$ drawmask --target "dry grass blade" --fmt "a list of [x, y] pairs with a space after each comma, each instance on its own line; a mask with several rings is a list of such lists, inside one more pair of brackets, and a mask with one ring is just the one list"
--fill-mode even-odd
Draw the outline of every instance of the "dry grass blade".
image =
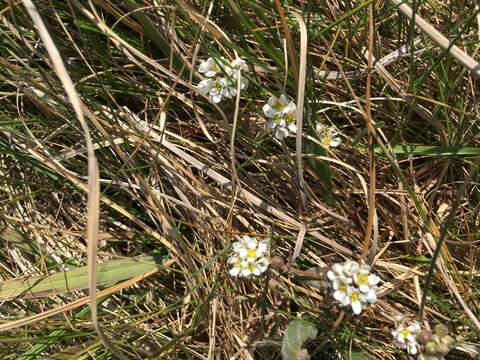
[[429, 23], [418, 14], [414, 14], [412, 9], [402, 0], [391, 0], [392, 3], [408, 18], [415, 21], [415, 24], [433, 41], [443, 49], [448, 50], [449, 54], [455, 58], [475, 75], [480, 77], [480, 63], [479, 63], [469, 55], [462, 50], [457, 46], [452, 44], [448, 38], [447, 38], [437, 30]]
[[[378, 228], [376, 212], [376, 161], [373, 147], [374, 141], [374, 127], [372, 119], [371, 98], [372, 73], [373, 67], [373, 48], [375, 32], [374, 31], [374, 6], [373, 2], [368, 8], [368, 67], [365, 100], [365, 117], [368, 133], [369, 157], [370, 165], [369, 174], [370, 180], [369, 184], [368, 203], [368, 216], [362, 252], [362, 258], [366, 258], [371, 243], [372, 245], [368, 258], [368, 262], [372, 264], [376, 254], [378, 235]], [[372, 229], [373, 231], [373, 243], [371, 239]]]
[[57, 48], [35, 6], [31, 0], [23, 0], [23, 3], [33, 21], [36, 25], [40, 36], [51, 59], [55, 70], [62, 83], [84, 132], [87, 149], [88, 159], [88, 195], [87, 240], [89, 251], [88, 257], [89, 265], [89, 287], [92, 312], [92, 316], [93, 326], [104, 343], [112, 352], [121, 358], [125, 358], [105, 336], [99, 326], [97, 317], [96, 306], [97, 295], [96, 292], [96, 252], [99, 217], [99, 197], [98, 165], [95, 156], [94, 149], [89, 130], [84, 118], [80, 97], [78, 95]]
[[304, 211], [308, 213], [308, 208], [305, 184], [302, 153], [303, 153], [303, 118], [305, 94], [306, 73], [307, 51], [307, 31], [306, 26], [301, 16], [295, 13], [293, 15], [295, 16], [300, 28], [300, 61], [297, 92], [297, 99], [296, 124], [297, 128], [296, 139], [296, 153], [297, 173], [301, 197]]
[[[295, 54], [295, 48], [291, 34], [290, 30], [289, 30], [287, 21], [285, 16], [285, 12], [281, 3], [280, 0], [275, 0], [275, 4], [280, 18], [285, 36], [287, 50], [288, 58], [290, 61], [292, 67], [292, 71], [294, 78], [295, 84], [299, 85], [298, 84], [299, 79], [297, 62]], [[286, 73], [288, 76], [288, 69], [286, 69]]]
[[108, 337], [104, 333], [98, 321], [97, 288], [97, 243], [99, 227], [100, 207], [100, 187], [98, 169], [95, 157], [93, 163], [89, 161], [89, 185], [87, 229], [88, 263], [88, 283], [92, 323], [95, 330], [102, 342], [112, 353], [117, 359], [128, 360], [126, 356], [121, 353]]

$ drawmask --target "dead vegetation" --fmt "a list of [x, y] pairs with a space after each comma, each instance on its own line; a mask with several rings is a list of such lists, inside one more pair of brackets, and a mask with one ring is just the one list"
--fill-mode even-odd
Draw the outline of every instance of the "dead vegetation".
[[[479, 147], [478, 98], [478, 8], [434, 1], [419, 4], [419, 14], [459, 48], [444, 45], [427, 28], [414, 26], [391, 2], [345, 3], [226, 1], [216, 3], [172, 1], [80, 1], [34, 1], [55, 46], [49, 49], [40, 37], [41, 27], [29, 16], [21, 2], [9, 1], [0, 7], [0, 102], [1, 239], [4, 250], [0, 259], [0, 352], [3, 359], [107, 359], [113, 356], [135, 359], [280, 359], [280, 345], [287, 323], [298, 316], [316, 323], [319, 336], [307, 347], [315, 359], [399, 359], [408, 356], [392, 344], [391, 329], [397, 312], [432, 325], [440, 321], [463, 340], [451, 358], [474, 358], [480, 328], [478, 303]], [[367, 259], [381, 278], [381, 298], [372, 311], [360, 317], [347, 317], [316, 288], [297, 277], [295, 270], [306, 270], [344, 259]], [[235, 57], [235, 52], [247, 61], [249, 86], [240, 97], [216, 106], [198, 93], [198, 61], [211, 56]], [[272, 239], [272, 255], [282, 256], [291, 267], [281, 273], [271, 268], [265, 276], [250, 281], [231, 279], [225, 262], [231, 241], [243, 234]], [[285, 92], [296, 99], [304, 130], [280, 143], [267, 132], [261, 108], [269, 95]], [[321, 147], [314, 130], [318, 122], [335, 125], [342, 133], [342, 144], [335, 149]], [[64, 61], [66, 72], [51, 57], [55, 47]]]

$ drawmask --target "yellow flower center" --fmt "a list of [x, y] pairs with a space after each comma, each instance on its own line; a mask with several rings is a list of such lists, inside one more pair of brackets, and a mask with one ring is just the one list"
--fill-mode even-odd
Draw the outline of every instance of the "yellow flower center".
[[295, 115], [292, 111], [291, 113], [288, 113], [285, 117], [285, 119], [286, 123], [290, 124], [295, 122]]
[[247, 256], [248, 258], [252, 258], [253, 259], [257, 257], [257, 250], [255, 249], [249, 249], [247, 252]]
[[368, 285], [368, 274], [359, 274], [357, 277], [357, 281], [358, 285]]
[[217, 81], [214, 83], [214, 88], [216, 88], [218, 90], [222, 90], [223, 87], [221, 83]]
[[354, 292], [350, 294], [350, 300], [352, 303], [355, 302], [359, 302], [360, 300], [360, 294], [358, 292]]
[[281, 115], [277, 114], [275, 114], [273, 118], [273, 119], [275, 122], [275, 123], [279, 124], [281, 120]]
[[407, 329], [409, 328], [404, 328], [400, 331], [400, 335], [404, 338], [408, 337], [410, 334], [409, 330]]
[[250, 263], [247, 265], [247, 269], [252, 272], [253, 272], [255, 268], [255, 264], [254, 263]]

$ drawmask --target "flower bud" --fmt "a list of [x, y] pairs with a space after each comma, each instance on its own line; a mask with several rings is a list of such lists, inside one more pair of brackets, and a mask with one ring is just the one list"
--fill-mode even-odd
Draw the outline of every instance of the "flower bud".
[[444, 343], [442, 342], [438, 344], [437, 347], [438, 352], [442, 354], [443, 355], [447, 353], [448, 353], [449, 349], [449, 347]]
[[454, 338], [448, 335], [446, 335], [442, 337], [441, 342], [449, 347], [455, 342], [455, 339], [452, 339]]
[[433, 341], [430, 341], [425, 344], [425, 352], [426, 352], [430, 354], [436, 354], [438, 351], [438, 345], [437, 343]]
[[423, 329], [422, 332], [421, 330], [417, 336], [418, 343], [425, 344], [432, 339], [432, 334], [430, 331]]
[[446, 336], [448, 333], [448, 329], [445, 325], [441, 324], [437, 324], [434, 328], [434, 333], [441, 337]]

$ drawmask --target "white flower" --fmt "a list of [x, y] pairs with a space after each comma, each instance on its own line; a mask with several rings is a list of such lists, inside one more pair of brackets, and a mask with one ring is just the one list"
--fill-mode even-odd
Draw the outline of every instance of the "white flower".
[[370, 274], [370, 266], [364, 264], [360, 265], [358, 262], [348, 260], [343, 263], [336, 263], [332, 265], [330, 270], [326, 274], [327, 278], [330, 282], [330, 286], [333, 291], [333, 298], [344, 306], [350, 306], [355, 314], [360, 314], [363, 309], [377, 301], [377, 285], [380, 279], [376, 275]]
[[318, 123], [316, 126], [316, 130], [319, 137], [320, 142], [326, 147], [336, 147], [340, 144], [342, 140], [339, 136], [337, 136], [339, 133], [336, 128], [332, 126], [328, 126], [324, 124]]
[[360, 266], [356, 261], [352, 261], [348, 260], [344, 263], [343, 269], [345, 276], [352, 277], [354, 277], [358, 272], [360, 268]]
[[403, 322], [402, 322], [396, 329], [392, 331], [392, 335], [397, 343], [398, 346], [403, 349], [407, 349], [407, 352], [411, 355], [417, 354], [419, 347], [417, 336], [421, 330], [420, 324], [417, 322], [415, 322], [406, 327]]
[[199, 90], [202, 94], [207, 95], [215, 103], [220, 103], [223, 97], [230, 97], [231, 93], [231, 89], [228, 88], [229, 84], [225, 78], [218, 77], [214, 80], [210, 79], [205, 79], [199, 82], [197, 86]]
[[272, 96], [267, 101], [267, 102], [262, 109], [266, 117], [269, 118], [266, 125], [267, 129], [275, 131], [273, 136], [279, 140], [283, 139], [291, 133], [296, 133], [297, 129], [296, 124], [296, 106], [294, 102], [289, 100], [284, 94], [279, 97]]
[[245, 68], [246, 68], [246, 61], [241, 58], [237, 58], [230, 63], [230, 67], [237, 70], [237, 69], [242, 70]]
[[272, 96], [268, 99], [267, 103], [263, 106], [263, 110], [265, 115], [266, 116], [273, 119], [277, 114], [281, 114], [283, 109], [289, 104], [287, 97], [285, 95], [281, 95], [279, 98]]
[[332, 282], [332, 286], [334, 291], [333, 295], [334, 299], [344, 304], [345, 300], [345, 299], [348, 295], [349, 287], [350, 289], [349, 284], [351, 283], [351, 279], [341, 276], [343, 277], [338, 277], [333, 280]]
[[351, 306], [352, 310], [354, 314], [359, 315], [365, 306], [365, 294], [361, 293], [358, 289], [351, 287], [350, 286], [347, 290], [347, 296], [343, 299], [342, 304], [345, 306]]
[[220, 70], [220, 69], [218, 65], [213, 58], [209, 57], [206, 61], [204, 61], [199, 65], [198, 70], [199, 72], [203, 74], [208, 78], [214, 77]]
[[233, 276], [248, 277], [252, 275], [258, 276], [267, 270], [269, 263], [269, 256], [268, 252], [269, 246], [269, 240], [258, 241], [257, 239], [249, 236], [244, 236], [238, 241], [232, 244], [233, 254], [227, 261], [227, 263], [233, 265], [229, 272]]
[[246, 61], [240, 58], [237, 58], [231, 62], [230, 63], [230, 64], [225, 65], [224, 70], [227, 75], [228, 76], [233, 78], [236, 79], [238, 69], [239, 70], [244, 70], [246, 67]]
[[[237, 71], [245, 68], [246, 64], [245, 60], [238, 58], [227, 65], [225, 58], [220, 58], [218, 63], [211, 57], [204, 61], [200, 64], [198, 69], [200, 73], [204, 74], [207, 79], [203, 79], [198, 83], [197, 87], [202, 94], [209, 97], [212, 102], [217, 103], [221, 102], [225, 98], [234, 98], [237, 94]], [[240, 89], [244, 89], [247, 84], [246, 80], [242, 78], [241, 80]]]
[[368, 293], [372, 287], [376, 286], [379, 282], [379, 278], [375, 275], [370, 273], [370, 266], [364, 264], [359, 267], [358, 272], [354, 273], [353, 278], [358, 287], [360, 291], [364, 293]]
[[[222, 87], [222, 96], [228, 98], [232, 98], [236, 96], [237, 94], [237, 80], [231, 81], [225, 78], [220, 78], [219, 82], [220, 80]], [[242, 78], [241, 80], [241, 90], [242, 90], [246, 87], [246, 83]]]

